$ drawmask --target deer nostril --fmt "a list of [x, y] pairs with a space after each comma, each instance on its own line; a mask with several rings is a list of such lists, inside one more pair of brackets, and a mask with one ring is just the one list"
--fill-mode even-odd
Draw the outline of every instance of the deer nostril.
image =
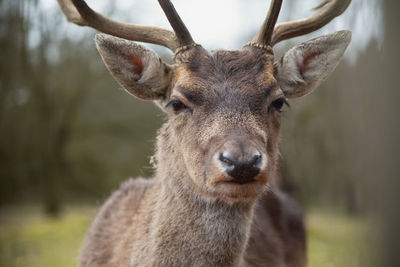
[[219, 154], [219, 160], [221, 161], [226, 173], [233, 178], [235, 182], [242, 183], [246, 183], [252, 181], [255, 176], [259, 174], [260, 170], [262, 158], [261, 154], [257, 152], [250, 157], [246, 158], [238, 159], [233, 155], [225, 151]]
[[232, 155], [228, 153], [224, 152], [222, 152], [219, 157], [219, 160], [224, 163], [230, 166], [231, 165], [235, 165], [235, 162], [237, 162], [237, 159]]
[[249, 163], [250, 164], [254, 166], [256, 166], [260, 164], [261, 162], [261, 160], [262, 158], [260, 153], [257, 153], [255, 154], [250, 158]]

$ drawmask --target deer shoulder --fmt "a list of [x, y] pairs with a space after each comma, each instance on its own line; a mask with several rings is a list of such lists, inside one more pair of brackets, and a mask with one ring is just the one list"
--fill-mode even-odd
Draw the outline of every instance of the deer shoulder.
[[128, 251], [120, 251], [125, 248], [121, 244], [122, 236], [129, 237], [124, 243], [135, 242], [135, 228], [140, 227], [138, 223], [146, 224], [146, 218], [140, 217], [141, 211], [140, 209], [144, 207], [143, 203], [146, 195], [153, 184], [153, 180], [140, 178], [133, 179], [131, 178], [123, 183], [118, 190], [113, 193], [102, 206], [98, 213], [89, 230], [85, 241], [81, 251], [81, 255], [85, 255], [80, 264], [82, 266], [118, 266], [119, 263], [125, 262], [129, 262], [129, 259], [115, 258], [115, 255], [123, 255], [124, 252], [128, 256]]

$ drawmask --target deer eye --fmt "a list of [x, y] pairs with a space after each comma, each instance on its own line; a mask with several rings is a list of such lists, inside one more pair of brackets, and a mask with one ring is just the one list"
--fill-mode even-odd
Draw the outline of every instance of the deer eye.
[[274, 109], [279, 112], [282, 112], [282, 108], [284, 104], [288, 106], [289, 106], [289, 104], [285, 98], [282, 97], [277, 99], [271, 103], [270, 108]]
[[187, 108], [187, 107], [184, 103], [179, 100], [176, 99], [171, 101], [166, 105], [166, 107], [171, 106], [172, 106], [173, 109], [175, 113], [179, 112]]

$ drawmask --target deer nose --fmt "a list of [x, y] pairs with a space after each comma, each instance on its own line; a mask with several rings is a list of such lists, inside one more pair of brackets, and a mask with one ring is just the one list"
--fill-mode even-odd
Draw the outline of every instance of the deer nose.
[[257, 150], [257, 152], [247, 157], [242, 157], [240, 158], [226, 151], [222, 151], [219, 156], [219, 159], [225, 169], [226, 173], [238, 183], [243, 184], [253, 181], [253, 178], [260, 173], [262, 160], [262, 155]]

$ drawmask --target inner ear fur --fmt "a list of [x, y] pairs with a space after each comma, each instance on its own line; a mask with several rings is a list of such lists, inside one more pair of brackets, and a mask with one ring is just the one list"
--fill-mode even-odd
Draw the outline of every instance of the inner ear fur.
[[329, 75], [333, 71], [340, 61], [351, 39], [351, 31], [339, 31], [334, 33], [315, 38], [294, 47], [285, 53], [281, 59], [276, 63], [277, 77], [279, 84], [286, 97], [291, 98], [300, 97], [309, 93], [321, 84]]
[[141, 99], [148, 100], [161, 100], [165, 97], [171, 78], [171, 67], [163, 62], [155, 52], [143, 46], [131, 41], [104, 34], [97, 34], [95, 40], [97, 48], [107, 68], [112, 75], [127, 92]]

